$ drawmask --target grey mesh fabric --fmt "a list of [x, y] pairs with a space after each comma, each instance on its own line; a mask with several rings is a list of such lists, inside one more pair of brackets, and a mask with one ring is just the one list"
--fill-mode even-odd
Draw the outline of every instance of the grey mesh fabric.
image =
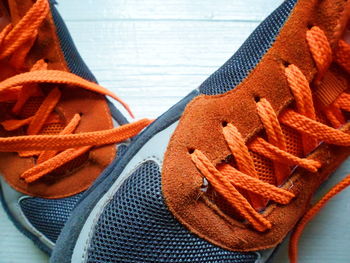
[[232, 89], [242, 81], [259, 62], [268, 49], [271, 47], [274, 42], [276, 37], [296, 4], [297, 0], [287, 0], [267, 18], [261, 23], [240, 48], [228, 61], [206, 80], [199, 88], [201, 93], [212, 95], [224, 93]]
[[[47, 199], [35, 197], [29, 197], [21, 200], [19, 203], [22, 211], [26, 217], [33, 226], [50, 240], [55, 243], [63, 227], [71, 213], [73, 209], [76, 205], [80, 199], [84, 192], [80, 193], [70, 197], [59, 199]], [[118, 146], [117, 156], [119, 158], [126, 152], [127, 146], [123, 144], [123, 145]]]
[[21, 200], [19, 204], [22, 210], [26, 217], [33, 226], [42, 233], [50, 240], [55, 243], [63, 227], [75, 205], [81, 197], [82, 193], [73, 196], [68, 198], [58, 199], [47, 199], [31, 197]]
[[161, 177], [158, 165], [152, 161], [148, 161], [136, 170], [124, 183], [107, 205], [95, 226], [94, 232], [88, 252], [88, 258], [87, 262], [92, 263], [120, 262], [135, 263], [187, 262], [226, 263], [254, 263], [257, 257], [256, 253], [241, 253], [228, 251], [211, 244], [191, 233], [176, 220], [168, 210], [164, 202], [161, 191]]

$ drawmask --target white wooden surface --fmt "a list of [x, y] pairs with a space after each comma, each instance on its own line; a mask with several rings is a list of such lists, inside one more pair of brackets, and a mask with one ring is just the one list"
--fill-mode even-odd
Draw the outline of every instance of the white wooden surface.
[[[280, 4], [283, 0], [102, 0], [60, 0], [58, 8], [65, 20], [81, 54], [102, 85], [112, 90], [129, 104], [138, 118], [146, 117], [155, 118], [197, 86], [230, 57], [258, 24], [264, 18]], [[333, 262], [342, 263], [349, 262], [350, 232], [349, 227], [350, 201], [350, 191], [348, 190], [332, 201], [307, 230], [300, 245], [301, 249], [301, 262], [311, 263], [316, 262], [324, 263]], [[0, 207], [0, 263], [39, 263], [48, 261], [47, 257], [18, 232], [7, 218], [4, 212]], [[331, 184], [350, 171], [350, 161], [333, 178]], [[282, 247], [274, 262], [287, 262], [286, 248]]]

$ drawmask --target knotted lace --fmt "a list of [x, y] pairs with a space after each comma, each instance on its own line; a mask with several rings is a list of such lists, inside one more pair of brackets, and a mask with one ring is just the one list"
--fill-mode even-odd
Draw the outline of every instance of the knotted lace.
[[[95, 92], [100, 94], [109, 96], [121, 103], [132, 116], [131, 111], [125, 103], [110, 91], [94, 83], [88, 81], [68, 72], [48, 69], [48, 64], [44, 58], [36, 62], [31, 68], [29, 72], [25, 72], [25, 60], [37, 37], [39, 28], [49, 13], [49, 4], [47, 0], [37, 0], [22, 19], [15, 25], [10, 24], [4, 28], [0, 34], [0, 60], [7, 60], [10, 66], [20, 73], [4, 80], [0, 84], [0, 102], [15, 102], [11, 116], [18, 116], [30, 99], [44, 97], [35, 113], [25, 118], [9, 118], [1, 123], [5, 130], [12, 132], [26, 126], [25, 136], [0, 137], [0, 151], [7, 152], [17, 152], [22, 157], [36, 157], [36, 165], [19, 176], [29, 183], [35, 181], [81, 155], [89, 151], [91, 147], [121, 142], [136, 135], [151, 122], [146, 119], [111, 129], [91, 132], [73, 133], [83, 117], [78, 112], [56, 135], [42, 134], [43, 128], [48, 125], [59, 125], [61, 121], [55, 109], [61, 98], [61, 92], [58, 85], [62, 84]], [[40, 84], [59, 84], [49, 90], [43, 91]]]
[[[233, 123], [223, 124], [223, 134], [236, 163], [235, 167], [229, 164], [214, 165], [200, 150], [196, 149], [191, 153], [192, 160], [200, 172], [210, 183], [213, 188], [225, 198], [252, 227], [258, 231], [265, 231], [273, 227], [270, 221], [257, 211], [265, 205], [267, 200], [271, 200], [279, 204], [287, 205], [296, 195], [287, 189], [277, 187], [284, 183], [290, 174], [292, 167], [298, 166], [315, 173], [322, 165], [320, 161], [309, 158], [304, 158], [288, 152], [287, 139], [282, 130], [282, 124], [298, 132], [301, 136], [303, 156], [307, 155], [322, 142], [342, 146], [350, 146], [350, 135], [339, 129], [346, 123], [342, 111], [350, 111], [350, 95], [342, 91], [341, 95], [334, 91], [341, 86], [333, 75], [327, 71], [333, 61], [339, 65], [350, 74], [350, 45], [340, 39], [338, 48], [334, 55], [325, 34], [320, 28], [315, 26], [308, 31], [306, 36], [310, 51], [317, 66], [318, 72], [314, 82], [316, 86], [322, 83], [323, 87], [318, 90], [321, 100], [333, 102], [324, 109], [324, 114], [332, 127], [320, 122], [317, 116], [313, 100], [313, 95], [308, 82], [301, 70], [295, 65], [291, 64], [285, 68], [285, 75], [295, 100], [295, 109], [288, 108], [278, 115], [267, 99], [262, 98], [256, 103], [257, 111], [266, 133], [266, 139], [259, 137], [248, 143], [244, 139]], [[331, 190], [311, 209], [307, 212], [296, 227], [290, 243], [290, 262], [297, 262], [297, 244], [301, 233], [306, 225], [324, 205], [329, 199], [350, 185], [350, 175], [344, 179]], [[274, 166], [275, 185], [260, 180], [256, 169], [252, 153], [256, 153], [272, 161]]]

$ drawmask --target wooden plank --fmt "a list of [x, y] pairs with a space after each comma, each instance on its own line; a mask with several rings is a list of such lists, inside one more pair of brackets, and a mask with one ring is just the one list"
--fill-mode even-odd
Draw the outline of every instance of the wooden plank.
[[249, 0], [204, 0], [200, 1], [178, 0], [165, 1], [155, 0], [149, 0], [145, 1], [137, 0], [91, 0], [89, 1], [72, 0], [68, 1], [59, 1], [59, 8], [64, 10], [63, 15], [67, 21], [101, 21], [114, 20], [135, 20], [139, 19], [148, 20], [181, 20], [185, 19], [194, 20], [230, 20], [259, 21], [264, 18], [282, 2], [282, 0]]
[[[109, 23], [84, 21], [84, 26], [90, 30], [81, 30], [81, 22], [68, 22], [69, 27], [74, 37], [81, 54], [102, 85], [112, 90], [127, 101], [138, 117], [146, 116], [154, 118], [180, 99], [193, 89], [198, 87], [206, 78], [227, 60], [249, 35], [259, 23], [231, 22], [181, 21], [110, 21]], [[169, 97], [168, 106], [160, 107], [164, 103], [157, 100], [154, 105], [147, 97], [161, 94], [164, 99]], [[145, 98], [139, 101], [135, 96]]]

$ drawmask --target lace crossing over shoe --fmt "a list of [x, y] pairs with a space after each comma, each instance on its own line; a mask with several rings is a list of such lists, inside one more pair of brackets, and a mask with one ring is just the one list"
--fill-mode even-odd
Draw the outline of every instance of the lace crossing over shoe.
[[[223, 134], [236, 162], [236, 168], [228, 164], [215, 168], [200, 150], [196, 150], [191, 153], [193, 162], [217, 192], [221, 194], [239, 213], [246, 220], [258, 231], [266, 231], [274, 226], [261, 214], [253, 208], [263, 209], [262, 197], [280, 204], [288, 204], [295, 196], [293, 192], [277, 187], [285, 181], [290, 173], [288, 166], [299, 166], [314, 173], [323, 166], [320, 161], [291, 154], [287, 150], [288, 137], [284, 135], [281, 126], [283, 124], [299, 132], [302, 136], [303, 156], [308, 155], [320, 142], [350, 147], [350, 135], [338, 129], [348, 122], [341, 112], [350, 110], [350, 94], [344, 92], [337, 96], [336, 100], [325, 109], [325, 114], [333, 128], [318, 121], [312, 97], [310, 86], [302, 71], [296, 65], [289, 65], [285, 70], [286, 77], [295, 100], [296, 110], [286, 109], [278, 118], [269, 101], [263, 98], [256, 103], [258, 113], [266, 132], [267, 141], [259, 136], [246, 146], [242, 136], [234, 125], [224, 123]], [[318, 27], [314, 26], [307, 33], [307, 41], [316, 64], [320, 72], [317, 76], [317, 81], [321, 81], [332, 61], [333, 55], [325, 33]], [[296, 262], [297, 242], [305, 225], [317, 214], [327, 201], [350, 185], [350, 174], [335, 186], [311, 209], [304, 215], [291, 238], [290, 249], [291, 262]], [[254, 160], [249, 150], [259, 154], [265, 158], [272, 160], [275, 169], [271, 176], [275, 176], [276, 186], [260, 180], [255, 168]], [[350, 57], [350, 45], [341, 39], [334, 60], [350, 74], [350, 70], [343, 58]], [[333, 90], [332, 84], [337, 85], [336, 81], [325, 88], [331, 97]], [[243, 189], [249, 192], [248, 199], [235, 188]]]

